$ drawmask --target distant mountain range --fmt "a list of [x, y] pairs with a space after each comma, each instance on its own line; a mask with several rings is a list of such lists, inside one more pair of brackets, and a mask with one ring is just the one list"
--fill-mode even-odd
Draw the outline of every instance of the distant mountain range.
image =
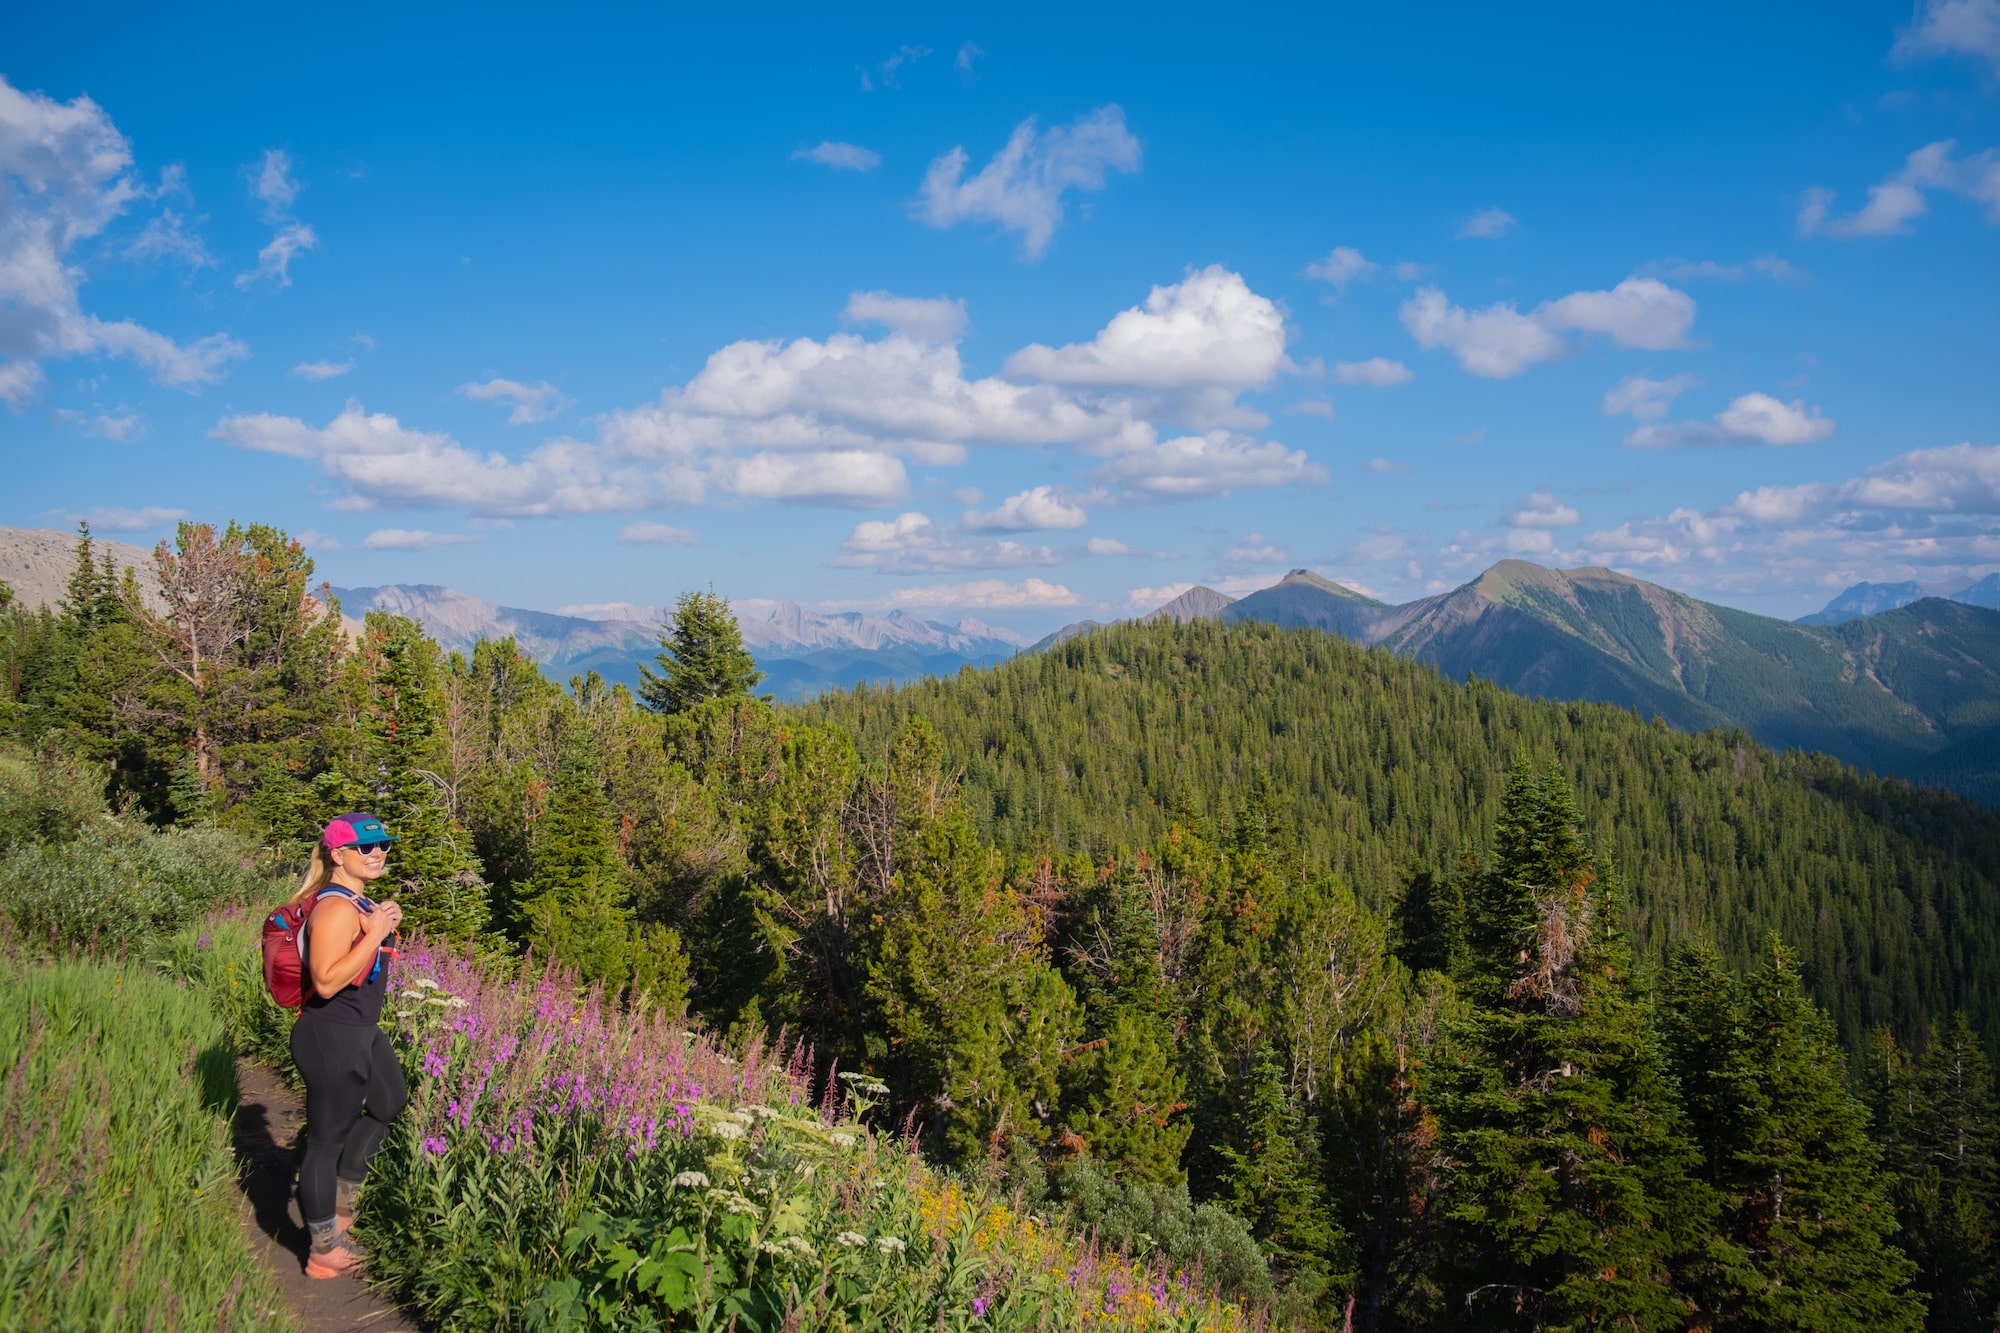
[[[1821, 751], [1862, 767], [1956, 789], [2000, 805], [2000, 611], [1934, 596], [1832, 623], [1793, 623], [1716, 605], [1604, 569], [1557, 570], [1509, 559], [1454, 591], [1400, 605], [1385, 604], [1302, 569], [1238, 601], [1199, 586], [1146, 617], [1182, 620], [1198, 616], [1319, 629], [1424, 662], [1457, 679], [1472, 673], [1523, 695], [1618, 703], [1686, 730], [1740, 726], [1766, 746]], [[1082, 623], [1047, 637], [1044, 646], [1084, 630]], [[1993, 579], [1956, 592], [1975, 595]]]
[[1903, 607], [1928, 597], [1942, 598], [1989, 609], [2000, 609], [2000, 574], [1990, 574], [1980, 580], [1929, 584], [1915, 582], [1887, 583], [1857, 583], [1838, 595], [1819, 612], [1800, 618], [1801, 624], [1830, 625]]
[[[862, 683], [900, 682], [924, 675], [947, 675], [966, 665], [989, 665], [1017, 653], [1029, 641], [1009, 631], [967, 618], [952, 626], [899, 611], [883, 615], [849, 612], [821, 616], [796, 603], [751, 600], [732, 603], [745, 642], [767, 677], [760, 687], [782, 699], [802, 699], [829, 688], [851, 689]], [[415, 618], [447, 650], [468, 651], [478, 639], [511, 636], [556, 679], [594, 670], [607, 681], [637, 686], [640, 662], [652, 665], [667, 610], [621, 603], [570, 607], [555, 613], [502, 606], [435, 585], [389, 585], [371, 588], [333, 589], [345, 615], [358, 619], [373, 610]]]

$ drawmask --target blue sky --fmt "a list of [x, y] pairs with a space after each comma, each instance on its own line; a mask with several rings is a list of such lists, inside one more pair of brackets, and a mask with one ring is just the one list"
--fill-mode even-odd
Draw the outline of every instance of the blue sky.
[[995, 6], [981, 9], [439, 10], [11, 6], [0, 17], [0, 524], [95, 526], [149, 544], [181, 517], [271, 521], [303, 535], [335, 583], [436, 582], [511, 605], [660, 604], [687, 588], [1034, 628], [1145, 609], [1194, 581], [1242, 592], [1301, 564], [1395, 601], [1452, 587], [1509, 554], [1556, 565], [1605, 564], [1735, 606], [1797, 616], [1854, 580], [1962, 580], [2000, 565], [2000, 0], [1880, 5], [1326, 9]]

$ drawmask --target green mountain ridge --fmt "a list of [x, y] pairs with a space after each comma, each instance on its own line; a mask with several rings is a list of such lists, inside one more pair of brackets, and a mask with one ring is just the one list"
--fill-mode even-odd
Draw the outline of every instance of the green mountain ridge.
[[2000, 724], [2000, 611], [1933, 597], [1878, 614], [1825, 625], [1789, 622], [1707, 602], [1597, 566], [1558, 571], [1523, 560], [1505, 560], [1456, 590], [1394, 607], [1302, 570], [1220, 609], [1219, 620], [1322, 630], [1424, 663], [1457, 680], [1474, 675], [1523, 696], [1617, 704], [1685, 731], [1740, 727], [1768, 748], [1819, 751], [1866, 770], [1942, 785], [2000, 806], [2000, 749], [1990, 735]]

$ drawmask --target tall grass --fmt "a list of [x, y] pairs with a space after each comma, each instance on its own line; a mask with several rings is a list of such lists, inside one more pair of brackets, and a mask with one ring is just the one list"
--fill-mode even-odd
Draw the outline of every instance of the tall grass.
[[847, 1092], [814, 1106], [803, 1070], [754, 1046], [733, 1055], [667, 1014], [625, 1014], [556, 973], [499, 980], [468, 959], [415, 946], [394, 981], [395, 1036], [414, 1090], [409, 1111], [375, 1166], [357, 1225], [371, 1252], [371, 1270], [435, 1323], [461, 1329], [816, 1329], [1250, 1329], [1258, 1320], [1204, 1294], [1199, 1278], [1101, 1252], [1058, 1224], [1022, 1211], [991, 1187], [936, 1173], [904, 1142], [865, 1123], [885, 1091], [864, 1077], [837, 1080]]
[[243, 1231], [225, 1119], [235, 1097], [233, 1067], [220, 1019], [202, 996], [141, 967], [72, 959], [46, 965], [0, 954], [0, 1269], [0, 1328], [273, 1331], [292, 1327], [269, 1273]]

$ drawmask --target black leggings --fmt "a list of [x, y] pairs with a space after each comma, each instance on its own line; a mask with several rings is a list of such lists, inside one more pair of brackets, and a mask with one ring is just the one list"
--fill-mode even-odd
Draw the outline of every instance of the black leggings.
[[300, 1173], [299, 1203], [306, 1222], [322, 1221], [335, 1215], [335, 1178], [360, 1184], [392, 1123], [403, 1111], [408, 1097], [404, 1075], [385, 1034], [376, 1026], [327, 1021], [307, 1015], [294, 1022], [290, 1042], [293, 1058], [306, 1084], [307, 1145]]

